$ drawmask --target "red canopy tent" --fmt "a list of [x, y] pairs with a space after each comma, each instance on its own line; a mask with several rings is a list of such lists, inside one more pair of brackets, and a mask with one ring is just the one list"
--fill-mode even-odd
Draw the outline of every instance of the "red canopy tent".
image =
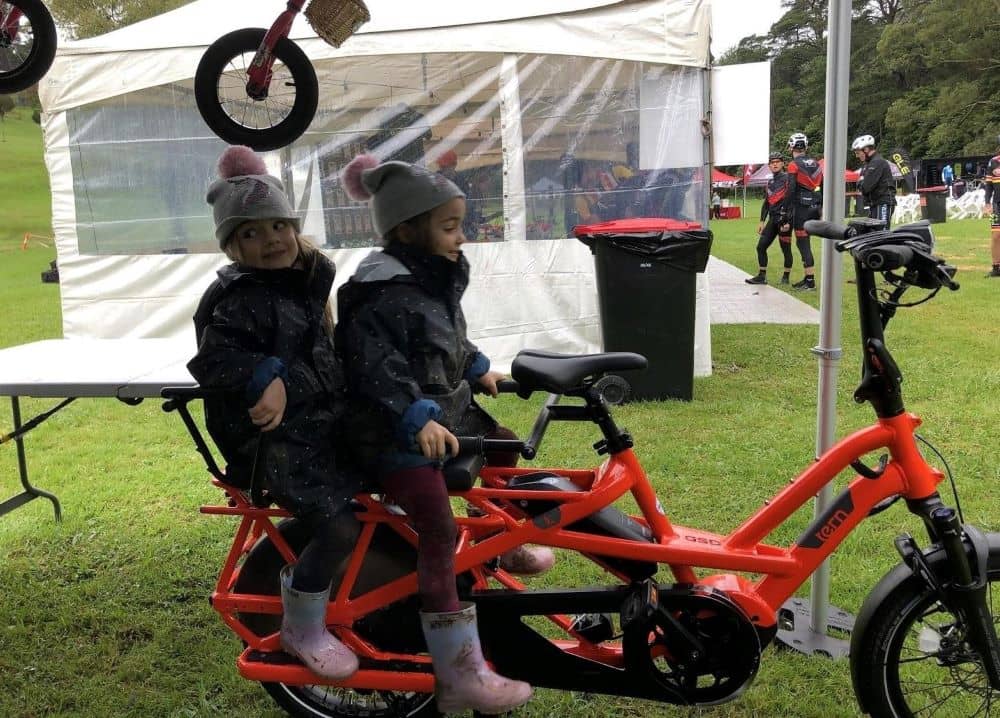
[[713, 167], [712, 170], [712, 187], [734, 187], [739, 182], [739, 178], [727, 174]]
[[[845, 169], [844, 177], [846, 182], [855, 182], [859, 181], [860, 177], [860, 173], [858, 171], [849, 169]], [[820, 166], [824, 168], [825, 173], [825, 158], [820, 158], [819, 161]]]

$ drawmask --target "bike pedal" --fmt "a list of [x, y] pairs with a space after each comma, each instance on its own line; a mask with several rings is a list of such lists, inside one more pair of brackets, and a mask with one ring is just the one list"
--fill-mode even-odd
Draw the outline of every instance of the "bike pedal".
[[636, 621], [645, 622], [658, 610], [659, 604], [658, 587], [652, 580], [648, 579], [635, 585], [635, 589], [626, 597], [621, 610], [621, 626], [624, 631]]
[[570, 624], [570, 630], [591, 643], [599, 643], [611, 639], [614, 635], [614, 629], [611, 614], [603, 613], [590, 613], [577, 615]]

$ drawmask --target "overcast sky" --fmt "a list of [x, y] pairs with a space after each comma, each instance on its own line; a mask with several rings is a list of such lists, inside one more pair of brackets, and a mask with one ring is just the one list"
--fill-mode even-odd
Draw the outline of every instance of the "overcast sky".
[[765, 34], [773, 23], [782, 16], [781, 0], [711, 0], [712, 8], [712, 52], [715, 57], [719, 57], [727, 50], [737, 45], [742, 38], [755, 34]]

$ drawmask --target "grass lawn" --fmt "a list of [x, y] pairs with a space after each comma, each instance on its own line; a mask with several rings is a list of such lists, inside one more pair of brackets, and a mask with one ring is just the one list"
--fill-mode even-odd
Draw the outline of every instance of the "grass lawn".
[[[7, 687], [0, 695], [0, 715], [8, 718], [124, 716], [283, 716], [259, 687], [239, 677], [233, 664], [241, 646], [206, 602], [236, 524], [228, 518], [200, 516], [198, 506], [219, 500], [177, 417], [165, 415], [154, 400], [132, 408], [111, 399], [76, 402], [27, 437], [28, 459], [33, 482], [61, 498], [65, 520], [55, 523], [50, 503], [39, 499], [0, 519], [0, 672]], [[627, 405], [616, 414], [637, 440], [637, 450], [673, 522], [726, 533], [813, 460], [816, 417], [816, 326], [713, 326], [713, 376], [695, 380], [695, 401]], [[925, 417], [924, 435], [945, 453], [956, 477], [968, 521], [999, 531], [1000, 473], [994, 456], [1000, 419], [1000, 337], [995, 329], [1000, 282], [987, 280], [988, 232], [985, 222], [965, 221], [936, 226], [940, 252], [960, 267], [961, 292], [943, 292], [932, 302], [898, 314], [887, 339], [906, 375], [904, 390], [909, 408]], [[0, 325], [0, 348], [60, 334], [58, 287], [38, 281], [54, 253], [46, 247], [19, 248], [25, 230], [49, 235], [47, 186], [40, 162], [40, 133], [27, 117], [6, 121], [1, 149], [18, 153], [17, 171], [0, 178], [0, 286], [6, 311]], [[847, 662], [808, 657], [770, 647], [755, 682], [738, 701], [714, 708], [686, 709], [635, 700], [540, 690], [519, 716], [560, 716], [836, 717], [857, 715]], [[860, 527], [834, 555], [831, 602], [854, 613], [875, 582], [897, 561], [891, 540], [903, 530], [922, 536], [918, 523], [899, 505]], [[871, 410], [849, 400], [858, 369], [856, 314], [852, 285], [844, 282], [844, 350], [838, 393], [838, 435], [870, 423]], [[589, 446], [597, 437], [593, 426], [553, 425], [536, 465], [593, 465], [597, 460]], [[755, 208], [748, 219], [717, 222], [714, 254], [750, 272], [755, 270]], [[545, 587], [593, 581], [595, 573], [579, 558], [562, 554], [557, 569], [536, 583]], [[520, 432], [529, 431], [540, 397], [525, 403], [508, 397], [495, 403], [497, 418]], [[12, 446], [0, 448], [0, 501], [16, 491], [16, 457]], [[812, 516], [808, 506], [768, 539], [777, 544], [793, 541]], [[25, 399], [23, 412], [30, 416], [55, 402]], [[8, 430], [9, 416], [4, 409], [0, 433]], [[818, 306], [818, 293], [804, 298]]]

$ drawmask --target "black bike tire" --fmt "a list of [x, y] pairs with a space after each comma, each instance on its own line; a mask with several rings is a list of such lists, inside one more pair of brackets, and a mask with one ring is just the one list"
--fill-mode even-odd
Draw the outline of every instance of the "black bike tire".
[[[234, 591], [241, 593], [275, 595], [280, 593], [278, 573], [285, 561], [266, 535], [253, 548], [242, 567]], [[310, 699], [308, 687], [261, 681], [261, 686], [281, 708], [296, 718], [361, 718], [365, 715], [390, 718], [388, 714], [372, 712], [368, 714], [332, 710]], [[294, 519], [286, 519], [279, 524], [279, 529], [292, 550], [298, 553], [305, 545], [309, 537], [305, 525]], [[279, 617], [250, 614], [241, 616], [247, 626], [260, 636], [277, 630]], [[391, 718], [436, 718], [440, 716], [432, 695], [418, 705], [416, 710], [403, 714], [398, 714]], [[370, 548], [370, 552], [378, 549]]]
[[0, 94], [10, 94], [27, 89], [43, 78], [53, 62], [57, 46], [57, 34], [52, 16], [41, 0], [3, 0], [8, 4], [18, 7], [30, 21], [34, 35], [34, 43], [25, 61], [13, 70], [8, 72], [0, 72]]
[[[864, 703], [871, 718], [913, 718], [914, 715], [902, 689], [898, 672], [899, 656], [903, 640], [914, 623], [937, 599], [921, 580], [910, 578], [902, 583], [882, 602], [865, 635], [857, 646], [852, 646], [852, 660], [858, 662], [854, 668], [857, 684], [866, 687]], [[1000, 581], [1000, 549], [991, 549], [988, 559], [988, 580], [990, 584]], [[994, 702], [1000, 707], [1000, 696], [994, 696]], [[986, 680], [984, 672], [981, 677]]]
[[318, 104], [318, 80], [310, 60], [296, 44], [287, 38], [278, 42], [275, 48], [275, 55], [287, 68], [295, 84], [295, 98], [292, 108], [284, 119], [272, 127], [257, 129], [244, 126], [227, 115], [219, 101], [218, 82], [230, 60], [243, 53], [255, 53], [267, 32], [260, 28], [246, 28], [227, 33], [211, 44], [202, 57], [196, 70], [194, 87], [196, 103], [203, 120], [216, 135], [230, 144], [244, 144], [258, 151], [274, 150], [289, 145], [304, 133], [314, 118]]

